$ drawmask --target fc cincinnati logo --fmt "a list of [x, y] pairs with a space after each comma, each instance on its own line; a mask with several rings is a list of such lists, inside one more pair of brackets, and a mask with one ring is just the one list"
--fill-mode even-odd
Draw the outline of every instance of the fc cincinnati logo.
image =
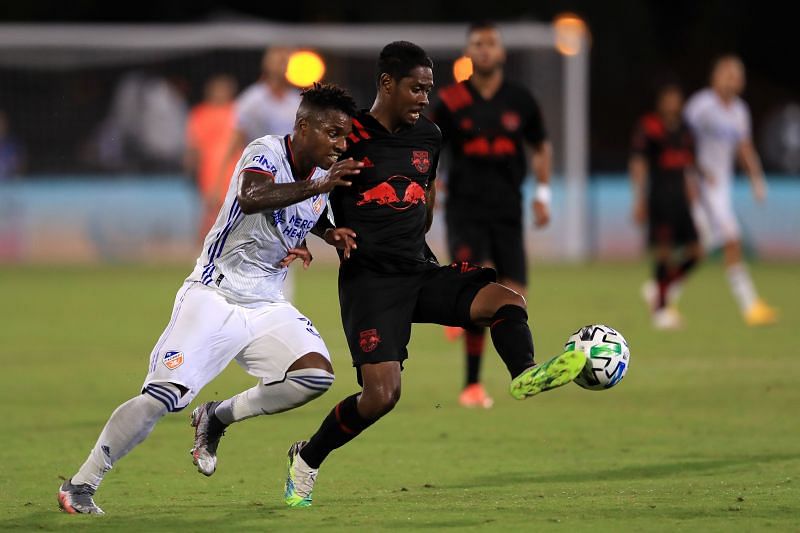
[[184, 356], [182, 352], [178, 351], [167, 351], [164, 356], [163, 361], [166, 367], [171, 370], [174, 370], [183, 364], [184, 360]]
[[382, 340], [378, 334], [377, 329], [370, 329], [360, 332], [360, 338], [359, 343], [360, 347], [363, 352], [370, 352], [374, 351]]
[[417, 170], [421, 173], [425, 173], [429, 170], [430, 166], [429, 152], [425, 150], [419, 151], [412, 151], [412, 163]]

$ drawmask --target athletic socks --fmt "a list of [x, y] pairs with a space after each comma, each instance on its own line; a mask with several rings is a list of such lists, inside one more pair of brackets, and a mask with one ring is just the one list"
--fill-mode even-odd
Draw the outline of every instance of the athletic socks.
[[466, 386], [480, 382], [480, 372], [485, 341], [485, 328], [472, 327], [465, 329], [466, 361]]
[[357, 402], [360, 392], [343, 400], [333, 408], [324, 420], [318, 430], [309, 440], [308, 444], [301, 449], [300, 455], [310, 468], [318, 469], [328, 455], [332, 451], [342, 446], [353, 439], [376, 421], [364, 419], [357, 411]]
[[122, 404], [113, 412], [86, 461], [72, 478], [71, 483], [75, 485], [87, 484], [96, 489], [100, 484], [104, 476], [113, 466], [117, 461], [123, 457], [148, 436], [158, 421], [167, 413], [167, 409], [162, 402], [146, 394], [142, 394]]
[[756, 302], [758, 297], [748, 270], [746, 266], [742, 263], [737, 263], [726, 268], [726, 272], [731, 290], [739, 306], [740, 310], [744, 313], [748, 311]]
[[491, 321], [490, 332], [494, 346], [511, 375], [512, 379], [534, 364], [534, 349], [532, 336], [527, 322], [528, 316], [526, 310], [520, 306], [508, 304], [498, 309]]

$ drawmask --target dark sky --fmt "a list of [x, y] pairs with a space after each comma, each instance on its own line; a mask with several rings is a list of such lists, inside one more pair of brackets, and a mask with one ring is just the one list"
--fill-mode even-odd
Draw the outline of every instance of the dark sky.
[[800, 41], [796, 18], [789, 11], [790, 2], [743, 0], [553, 0], [549, 1], [511, 0], [492, 2], [492, 11], [485, 9], [486, 2], [433, 2], [429, 0], [404, 0], [400, 2], [335, 2], [318, 0], [266, 1], [256, 2], [195, 0], [191, 2], [148, 2], [128, 3], [75, 0], [68, 2], [5, 2], [0, 18], [9, 21], [45, 22], [54, 21], [163, 22], [200, 21], [221, 17], [252, 17], [293, 22], [464, 22], [486, 18], [501, 21], [533, 20], [550, 21], [559, 13], [570, 10], [585, 18], [592, 33], [591, 94], [592, 166], [594, 171], [619, 170], [624, 163], [627, 148], [621, 140], [628, 139], [632, 121], [651, 103], [653, 86], [660, 79], [677, 77], [689, 92], [705, 84], [710, 64], [714, 57], [727, 52], [739, 53], [747, 66], [749, 84], [745, 96], [752, 108], [755, 130], [771, 111], [791, 100], [800, 102], [800, 69], [797, 64]]

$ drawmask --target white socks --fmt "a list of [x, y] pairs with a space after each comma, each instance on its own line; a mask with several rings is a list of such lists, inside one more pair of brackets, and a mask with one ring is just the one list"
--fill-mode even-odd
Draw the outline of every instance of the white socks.
[[757, 294], [748, 270], [743, 263], [737, 263], [726, 268], [726, 272], [731, 289], [742, 313], [746, 313], [756, 302], [758, 298]]
[[161, 402], [146, 394], [142, 394], [122, 404], [113, 412], [85, 463], [72, 478], [71, 482], [76, 485], [83, 484], [88, 484], [96, 489], [101, 482], [105, 474], [112, 468], [113, 464], [124, 456], [148, 436], [158, 421], [167, 413], [167, 409]]
[[318, 397], [328, 390], [334, 381], [334, 375], [324, 370], [315, 368], [308, 368], [288, 372], [284, 381], [267, 385], [259, 383], [254, 387], [220, 403], [214, 411], [216, 417], [226, 425], [259, 415], [280, 413], [302, 405]]

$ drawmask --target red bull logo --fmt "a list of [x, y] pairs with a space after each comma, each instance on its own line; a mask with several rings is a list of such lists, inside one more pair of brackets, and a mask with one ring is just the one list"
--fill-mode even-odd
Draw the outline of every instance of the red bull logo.
[[412, 151], [412, 163], [417, 170], [421, 173], [425, 173], [430, 169], [430, 163], [429, 152], [425, 150], [418, 151], [414, 150], [416, 151]]
[[365, 352], [371, 352], [375, 350], [381, 341], [381, 339], [376, 329], [370, 329], [361, 332], [359, 342], [360, 348]]
[[[421, 203], [426, 204], [426, 190], [418, 183], [404, 176], [392, 176], [391, 178], [371, 188], [361, 192], [361, 198], [355, 205], [360, 206], [371, 204], [381, 206], [385, 205], [400, 211], [406, 210], [415, 205]], [[398, 193], [398, 187], [401, 187], [403, 183], [407, 183], [401, 199]]]

